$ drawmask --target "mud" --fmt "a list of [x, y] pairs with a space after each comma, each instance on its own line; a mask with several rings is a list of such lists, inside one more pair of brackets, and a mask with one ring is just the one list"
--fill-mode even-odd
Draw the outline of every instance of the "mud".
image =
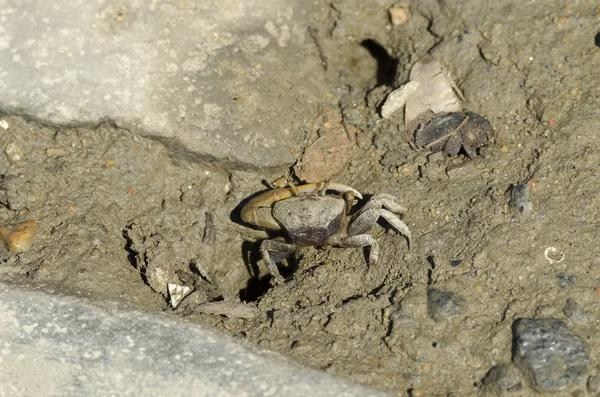
[[[400, 395], [484, 395], [490, 392], [481, 382], [493, 366], [511, 363], [513, 320], [525, 317], [550, 317], [562, 319], [597, 352], [600, 274], [597, 269], [600, 151], [597, 137], [600, 49], [594, 43], [600, 12], [592, 1], [570, 2], [412, 2], [406, 24], [391, 25], [387, 11], [392, 2], [333, 1], [323, 12], [319, 49], [327, 59], [327, 74], [345, 121], [357, 130], [355, 155], [332, 180], [353, 186], [368, 196], [381, 191], [395, 195], [409, 210], [404, 220], [412, 231], [414, 246], [409, 250], [404, 239], [383, 223], [372, 230], [380, 245], [380, 261], [368, 267], [362, 249], [303, 248], [287, 268], [279, 266], [288, 281], [273, 288], [256, 248], [267, 233], [239, 224], [240, 203], [265, 187], [260, 181], [279, 178], [287, 169], [247, 170], [218, 167], [138, 134], [112, 125], [57, 127], [5, 114], [0, 144], [10, 152], [0, 158], [0, 225], [12, 225], [32, 220], [40, 224], [31, 249], [23, 253], [0, 252], [0, 279], [66, 293], [121, 300], [146, 309], [167, 311], [213, 325], [226, 332], [266, 348], [286, 353], [301, 363]], [[388, 93], [406, 81], [412, 63], [431, 55], [447, 66], [466, 98], [463, 108], [485, 116], [496, 130], [497, 140], [469, 160], [463, 153], [455, 158], [412, 149], [400, 110], [387, 120], [380, 119], [379, 108]], [[527, 183], [532, 210], [522, 213], [509, 210], [507, 191]], [[168, 305], [166, 283], [194, 286], [195, 292], [176, 310]], [[597, 354], [591, 354], [590, 376], [598, 376]], [[528, 395], [530, 388], [526, 381], [509, 395]], [[587, 393], [585, 385], [576, 384], [563, 393]], [[565, 260], [547, 260], [548, 247]], [[279, 116], [297, 125], [293, 111]], [[432, 289], [443, 292], [435, 300], [428, 299]], [[13, 156], [20, 149], [22, 160]]]

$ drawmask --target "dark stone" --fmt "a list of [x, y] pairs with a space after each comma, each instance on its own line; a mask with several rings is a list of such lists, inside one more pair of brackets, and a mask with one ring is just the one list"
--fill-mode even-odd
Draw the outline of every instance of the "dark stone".
[[427, 291], [427, 307], [429, 315], [434, 321], [438, 322], [464, 312], [466, 308], [467, 304], [464, 298], [457, 294], [452, 292], [440, 290], [433, 288], [429, 288]]
[[452, 267], [456, 267], [460, 265], [463, 261], [459, 259], [454, 259], [456, 260], [452, 260], [451, 259], [450, 264]]
[[555, 276], [559, 279], [560, 283], [560, 284], [563, 289], [573, 284], [577, 281], [577, 277], [574, 275], [569, 275], [564, 273], [560, 273]]
[[508, 202], [509, 207], [513, 213], [520, 215], [528, 215], [533, 209], [533, 203], [529, 200], [530, 189], [528, 184], [512, 185], [507, 192]]
[[560, 320], [551, 318], [545, 319], [534, 319], [524, 318], [513, 322], [513, 361], [530, 383], [532, 387], [541, 392], [558, 391], [565, 390], [572, 386], [586, 384], [589, 361], [589, 348], [586, 342], [575, 334]]
[[499, 364], [490, 369], [482, 381], [486, 389], [490, 389], [496, 391], [497, 393], [509, 391], [517, 391], [523, 389], [523, 384], [521, 376], [517, 368], [510, 364]]

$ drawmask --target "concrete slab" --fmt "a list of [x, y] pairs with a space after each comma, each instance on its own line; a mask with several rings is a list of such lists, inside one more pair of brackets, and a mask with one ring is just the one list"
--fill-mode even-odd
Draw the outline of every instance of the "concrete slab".
[[106, 121], [155, 137], [170, 146], [174, 154], [206, 161], [216, 161], [231, 167], [272, 167], [290, 164], [295, 160], [289, 150], [303, 139], [300, 127], [318, 113], [317, 105], [328, 100], [329, 95], [317, 49], [307, 30], [325, 6], [319, 3], [299, 0], [252, 0], [243, 2], [210, 0], [177, 2], [134, 0], [125, 1], [93, 0], [20, 1], [0, 0], [0, 112], [19, 114], [55, 124], [94, 124]]
[[209, 328], [168, 315], [151, 314], [122, 308], [105, 303], [105, 307], [94, 306], [82, 300], [21, 289], [0, 282], [0, 396], [154, 396], [158, 395], [179, 396], [307, 396], [384, 397], [386, 394], [359, 386], [326, 374], [298, 366], [279, 355], [244, 345]]

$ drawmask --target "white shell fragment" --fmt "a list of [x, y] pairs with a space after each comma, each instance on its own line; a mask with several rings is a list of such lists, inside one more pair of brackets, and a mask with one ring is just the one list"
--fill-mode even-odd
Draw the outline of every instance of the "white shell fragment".
[[189, 287], [172, 283], [168, 283], [168, 290], [170, 298], [170, 301], [172, 308], [176, 308], [183, 299], [184, 298], [191, 293], [192, 289]]
[[552, 246], [551, 246], [545, 249], [544, 253], [545, 259], [549, 261], [551, 264], [555, 263], [559, 263], [563, 261], [565, 259], [565, 255], [563, 252]]
[[410, 96], [406, 102], [405, 111], [405, 125], [408, 131], [412, 133], [417, 128], [420, 121], [429, 119], [434, 115], [460, 111], [461, 107], [459, 97], [457, 93], [461, 96], [455, 83], [451, 80], [449, 72], [436, 60], [419, 61], [414, 64], [411, 70], [409, 78], [410, 82], [418, 82], [419, 86], [414, 94]]
[[399, 88], [391, 92], [386, 99], [386, 100], [382, 107], [381, 112], [381, 116], [385, 119], [390, 118], [393, 113], [400, 108], [404, 107], [409, 97], [414, 94], [417, 90], [420, 84], [418, 81], [410, 81]]
[[3, 119], [0, 119], [0, 127], [1, 127], [6, 130], [9, 128], [9, 125], [7, 121]]

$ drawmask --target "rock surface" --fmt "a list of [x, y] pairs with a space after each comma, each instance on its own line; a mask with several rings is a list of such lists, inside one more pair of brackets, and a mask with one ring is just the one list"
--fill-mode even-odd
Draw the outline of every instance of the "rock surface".
[[561, 321], [557, 319], [534, 319], [524, 318], [516, 321], [513, 326], [513, 360], [535, 389], [546, 392], [563, 390], [575, 385], [586, 384], [588, 367], [590, 361], [589, 348], [586, 342], [576, 335]]
[[[218, 1], [164, 3], [139, 0], [118, 3], [107, 0], [86, 1], [14, 2], [0, 0], [2, 12], [0, 46], [0, 111], [20, 114], [50, 123], [74, 125], [93, 125], [109, 120], [126, 129], [139, 131], [168, 144], [176, 154], [183, 152], [199, 160], [216, 161], [231, 165], [274, 166], [294, 163], [289, 149], [295, 144], [298, 127], [317, 112], [315, 101], [327, 99], [326, 85], [322, 84], [323, 70], [316, 50], [307, 30], [313, 10], [301, 1], [269, 2], [258, 0], [230, 3], [225, 6]], [[291, 124], [277, 115], [290, 108], [294, 109], [296, 123]], [[293, 83], [309, 73], [302, 86]], [[300, 72], [296, 66], [300, 61], [304, 64]]]
[[276, 355], [246, 347], [206, 327], [172, 317], [129, 310], [115, 310], [118, 306], [108, 304], [108, 308], [96, 307], [79, 300], [24, 290], [0, 283], [0, 360], [0, 395], [54, 396], [75, 395], [113, 396], [118, 395], [148, 395], [167, 394], [173, 396], [252, 396], [278, 395], [283, 396], [385, 396], [385, 394], [354, 385], [315, 371], [301, 368]]

